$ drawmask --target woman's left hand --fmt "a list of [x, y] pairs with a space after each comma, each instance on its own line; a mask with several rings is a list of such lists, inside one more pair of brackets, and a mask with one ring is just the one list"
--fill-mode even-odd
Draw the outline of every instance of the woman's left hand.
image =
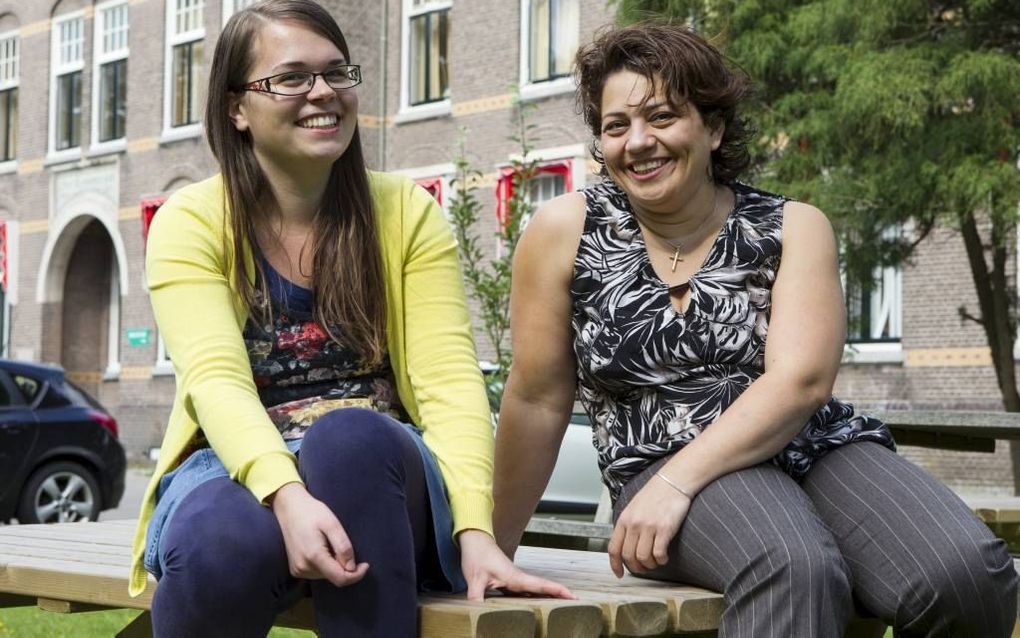
[[667, 563], [669, 543], [677, 534], [690, 506], [690, 500], [663, 481], [654, 476], [640, 490], [622, 512], [616, 523], [608, 547], [611, 570], [620, 579], [624, 574], [624, 564], [633, 572], [640, 572], [654, 569]]
[[486, 533], [479, 530], [469, 529], [460, 533], [457, 538], [460, 546], [462, 569], [468, 585], [467, 598], [473, 601], [483, 601], [486, 590], [501, 589], [516, 593], [528, 593], [543, 596], [572, 599], [574, 595], [563, 585], [526, 573], [520, 569], [501, 551], [492, 537]]

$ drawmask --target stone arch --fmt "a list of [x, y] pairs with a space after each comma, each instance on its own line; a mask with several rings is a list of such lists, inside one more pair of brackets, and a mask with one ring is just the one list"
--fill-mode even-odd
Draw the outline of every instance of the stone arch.
[[50, 16], [52, 19], [61, 15], [88, 8], [92, 4], [87, 0], [57, 0], [51, 7]]
[[16, 30], [21, 26], [20, 21], [16, 14], [14, 5], [7, 3], [0, 3], [0, 33]]
[[93, 204], [102, 202], [92, 202], [90, 196], [84, 196], [76, 202], [73, 210], [62, 216], [58, 227], [50, 229], [40, 263], [36, 292], [36, 303], [50, 303], [63, 301], [63, 285], [71, 255], [80, 234], [92, 220], [98, 221], [106, 230], [111, 240], [118, 272], [120, 297], [128, 296], [128, 264], [124, 243], [117, 225], [102, 215], [94, 215], [90, 210]]

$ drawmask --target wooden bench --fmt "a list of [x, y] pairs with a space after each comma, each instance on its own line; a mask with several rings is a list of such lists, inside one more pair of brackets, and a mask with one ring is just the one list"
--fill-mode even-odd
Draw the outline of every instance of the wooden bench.
[[[620, 635], [637, 636], [669, 634], [696, 635], [717, 630], [723, 606], [722, 596], [716, 592], [626, 576], [618, 581], [609, 572], [605, 553], [522, 546], [516, 557], [520, 566], [531, 572], [569, 585], [580, 600], [568, 601], [532, 598], [491, 597], [483, 603], [471, 603], [460, 597], [424, 596], [419, 599], [419, 625], [421, 636], [451, 638], [464, 636], [533, 637]], [[148, 612], [156, 584], [151, 578], [145, 593], [133, 599], [126, 594], [134, 520], [52, 525], [23, 525], [0, 527], [0, 608], [35, 605], [47, 611], [70, 613], [122, 608], [145, 610], [118, 635], [124, 637], [151, 636], [151, 621]], [[902, 444], [992, 451], [995, 439], [1020, 439], [1020, 414], [891, 411], [877, 414], [889, 423]], [[610, 534], [608, 499], [604, 497], [597, 523], [543, 518], [532, 519], [528, 532], [604, 543]], [[968, 501], [974, 511], [1000, 535], [1016, 534], [1020, 524], [1020, 498], [983, 498]], [[279, 626], [313, 629], [315, 617], [308, 599], [276, 618]], [[882, 623], [858, 619], [848, 630], [847, 636], [882, 636]]]
[[[691, 587], [669, 587], [627, 576], [618, 584], [608, 571], [604, 555], [576, 551], [523, 547], [518, 558], [530, 571], [563, 581], [574, 589], [580, 600], [566, 601], [537, 598], [492, 597], [483, 603], [470, 603], [462, 597], [424, 596], [419, 599], [420, 635], [432, 637], [533, 637], [620, 635], [641, 636], [708, 631], [717, 628], [723, 598], [717, 593]], [[119, 608], [149, 610], [156, 584], [151, 578], [146, 591], [136, 599], [127, 595], [130, 548], [135, 521], [120, 521], [47, 525], [19, 525], [0, 527], [0, 607], [36, 605], [47, 611], [70, 613]], [[309, 599], [276, 618], [279, 626], [312, 629], [315, 621]], [[124, 637], [151, 636], [151, 620], [146, 610], [118, 635]]]

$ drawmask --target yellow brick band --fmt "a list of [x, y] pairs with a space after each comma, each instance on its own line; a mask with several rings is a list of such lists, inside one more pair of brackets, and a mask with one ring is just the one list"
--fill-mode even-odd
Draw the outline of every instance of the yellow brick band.
[[960, 348], [942, 348], [914, 349], [906, 350], [904, 363], [905, 367], [954, 367], [977, 366], [989, 366], [993, 364], [989, 347], [962, 347]]

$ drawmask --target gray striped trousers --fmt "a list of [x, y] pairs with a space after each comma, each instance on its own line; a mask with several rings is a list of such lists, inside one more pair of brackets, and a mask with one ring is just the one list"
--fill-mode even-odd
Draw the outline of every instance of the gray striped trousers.
[[[681, 529], [669, 547], [669, 564], [655, 570], [635, 575], [696, 585], [723, 592], [726, 603], [719, 636], [752, 638], [805, 636], [840, 637], [855, 606], [863, 615], [877, 617], [893, 627], [897, 636], [1008, 637], [1016, 618], [1017, 575], [1004, 542], [994, 537], [956, 495], [917, 466], [876, 443], [862, 442], [845, 445], [817, 460], [800, 485], [772, 464], [762, 464], [722, 476], [696, 495]], [[668, 458], [654, 464], [625, 485], [614, 511], [616, 516]]]

